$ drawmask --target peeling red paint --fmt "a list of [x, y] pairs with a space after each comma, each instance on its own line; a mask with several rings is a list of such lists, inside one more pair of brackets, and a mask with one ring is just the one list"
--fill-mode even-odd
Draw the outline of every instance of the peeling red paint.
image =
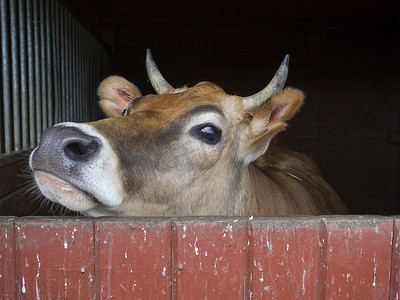
[[[16, 219], [15, 226], [15, 232], [18, 243], [16, 252], [17, 260], [18, 283], [17, 287], [17, 293], [20, 299], [55, 299], [59, 298], [80, 299], [93, 299], [95, 286], [94, 281], [94, 247], [93, 222], [89, 220], [67, 220], [59, 219], [59, 222], [54, 219], [47, 220], [33, 219]], [[81, 273], [83, 268], [85, 272]]]
[[15, 299], [16, 295], [16, 281], [15, 258], [15, 249], [16, 241], [15, 243], [14, 223], [12, 219], [6, 218], [0, 218], [0, 299]]
[[394, 224], [393, 237], [392, 253], [391, 264], [391, 270], [390, 277], [391, 281], [390, 288], [390, 298], [388, 299], [399, 299], [400, 297], [400, 241], [400, 220], [395, 220]]
[[389, 220], [385, 221], [370, 223], [369, 220], [345, 220], [338, 222], [334, 219], [326, 221], [327, 239], [327, 267], [326, 292], [329, 297], [340, 299], [388, 299], [392, 245], [393, 221]]
[[182, 299], [188, 299], [195, 295], [199, 299], [244, 299], [248, 298], [249, 275], [247, 271], [247, 258], [249, 245], [248, 238], [248, 225], [240, 219], [221, 220], [217, 222], [211, 219], [207, 219], [196, 221], [178, 221], [174, 223], [174, 239], [173, 244], [174, 252], [175, 294], [173, 298]]
[[316, 220], [296, 220], [274, 219], [270, 220], [266, 219], [253, 222], [253, 244], [253, 292], [255, 298], [272, 299], [280, 298], [285, 299], [317, 299], [318, 291], [318, 276], [320, 244], [319, 235], [319, 222]]
[[322, 299], [398, 299], [400, 274], [400, 220], [394, 217], [353, 216], [339, 217], [334, 217], [246, 218], [101, 218], [0, 218], [0, 299], [55, 299], [59, 298], [80, 299], [189, 299], [194, 297], [204, 299]]
[[98, 286], [97, 291], [97, 299], [148, 299], [152, 298], [159, 299], [170, 299], [171, 291], [171, 253], [170, 249], [171, 245], [171, 231], [170, 220], [160, 219], [156, 221], [127, 219], [106, 219], [96, 222], [97, 282]]

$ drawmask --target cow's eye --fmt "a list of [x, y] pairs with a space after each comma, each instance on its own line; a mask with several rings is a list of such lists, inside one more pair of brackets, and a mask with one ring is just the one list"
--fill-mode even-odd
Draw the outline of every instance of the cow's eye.
[[201, 125], [197, 126], [192, 129], [192, 134], [197, 137], [206, 142], [214, 145], [218, 143], [221, 139], [221, 130], [215, 126], [210, 124], [204, 124], [206, 125]]

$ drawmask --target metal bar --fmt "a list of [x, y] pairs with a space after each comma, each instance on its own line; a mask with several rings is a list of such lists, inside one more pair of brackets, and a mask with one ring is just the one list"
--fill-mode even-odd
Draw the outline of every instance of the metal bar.
[[92, 79], [91, 80], [92, 74], [90, 69], [91, 65], [90, 59], [91, 57], [91, 42], [90, 37], [87, 31], [85, 33], [85, 48], [88, 49], [85, 60], [86, 62], [86, 69], [87, 75], [85, 76], [86, 78], [86, 86], [88, 87], [87, 92], [88, 104], [88, 108], [86, 118], [89, 121], [91, 121], [91, 115], [93, 102], [92, 95], [92, 83], [91, 85]]
[[[79, 37], [78, 42], [79, 62], [78, 66], [79, 66], [79, 90], [80, 107], [85, 107], [87, 103], [86, 102], [84, 98], [84, 91], [86, 87], [84, 85], [84, 57], [83, 55], [85, 51], [85, 49], [83, 46], [82, 34], [83, 32], [83, 26], [80, 25], [82, 24], [78, 24], [78, 35]], [[84, 109], [79, 109], [80, 115], [80, 122], [84, 122], [85, 121], [84, 114]]]
[[[101, 49], [102, 57], [102, 61], [101, 59], [100, 65], [103, 71], [102, 72], [101, 79], [100, 77], [99, 82], [105, 77], [108, 75], [108, 56], [107, 49], [98, 41], [96, 42], [98, 42]], [[101, 113], [100, 109], [97, 109], [97, 117], [100, 118]]]
[[20, 89], [21, 111], [22, 135], [22, 149], [29, 149], [29, 136], [28, 105], [28, 99], [27, 76], [27, 70], [26, 53], [27, 49], [26, 40], [26, 34], [27, 34], [25, 26], [26, 19], [25, 16], [25, 6], [23, 1], [19, 1], [18, 4], [19, 33], [20, 59]]
[[72, 111], [73, 107], [73, 99], [71, 91], [72, 91], [71, 76], [71, 72], [72, 68], [71, 63], [71, 42], [70, 38], [71, 32], [70, 34], [71, 22], [71, 16], [68, 12], [68, 14], [66, 14], [66, 46], [66, 69], [67, 71], [66, 75], [67, 87], [66, 92], [67, 98], [66, 102], [68, 106], [67, 109], [68, 113], [67, 115], [68, 121], [73, 121], [73, 115]]
[[[80, 56], [81, 78], [80, 82], [81, 86], [80, 90], [81, 92], [81, 103], [82, 107], [87, 107], [88, 105], [88, 100], [89, 100], [85, 95], [87, 91], [88, 88], [86, 84], [85, 67], [86, 63], [85, 56], [87, 51], [84, 45], [84, 28], [81, 24], [80, 27], [80, 50], [81, 54]], [[88, 120], [86, 117], [87, 108], [86, 110], [81, 110], [81, 121], [83, 122], [87, 122]]]
[[88, 109], [85, 110], [85, 121], [90, 121], [90, 115], [92, 102], [93, 102], [91, 97], [90, 96], [90, 92], [92, 88], [92, 85], [90, 85], [90, 77], [91, 75], [89, 69], [89, 56], [90, 50], [88, 46], [88, 32], [85, 28], [83, 35], [84, 48], [87, 49], [85, 53], [84, 62], [85, 73], [84, 78], [84, 82], [85, 92], [84, 96], [87, 104]]
[[71, 61], [70, 69], [70, 73], [71, 93], [71, 97], [72, 119], [75, 123], [77, 120], [76, 113], [77, 109], [76, 88], [76, 84], [75, 63], [75, 51], [74, 46], [75, 48], [74, 27], [74, 22], [72, 14], [69, 15], [70, 21], [70, 63]]
[[[81, 25], [77, 22], [75, 22], [75, 31], [74, 29], [75, 35], [75, 39], [74, 37], [75, 43], [75, 59], [77, 63], [75, 65], [76, 88], [76, 90], [77, 108], [79, 107], [83, 107], [81, 102], [81, 98], [80, 94], [81, 90], [81, 64], [82, 62], [80, 56], [80, 44], [79, 25]], [[82, 122], [81, 115], [81, 113], [82, 109], [77, 109], [77, 122]]]
[[62, 103], [61, 88], [62, 84], [61, 79], [61, 57], [60, 59], [62, 49], [61, 48], [61, 28], [60, 24], [61, 24], [60, 6], [58, 1], [55, 1], [55, 11], [54, 16], [56, 25], [55, 26], [54, 34], [56, 39], [55, 51], [56, 55], [55, 56], [56, 60], [55, 67], [55, 86], [57, 90], [56, 97], [56, 101], [58, 117], [56, 123], [62, 122]]
[[60, 47], [59, 42], [59, 26], [58, 19], [59, 21], [58, 14], [58, 1], [50, 1], [51, 29], [52, 49], [52, 67], [53, 83], [52, 85], [54, 89], [53, 98], [54, 108], [53, 106], [54, 112], [54, 123], [59, 123], [61, 118], [61, 114], [59, 88], [60, 84], [59, 77], [59, 51]]
[[67, 28], [68, 26], [68, 22], [67, 13], [65, 9], [62, 9], [63, 17], [63, 21], [62, 23], [64, 28], [63, 29], [63, 50], [64, 55], [62, 64], [64, 77], [63, 82], [64, 89], [63, 92], [63, 102], [65, 106], [65, 110], [64, 115], [65, 113], [64, 121], [70, 121], [69, 99], [68, 78], [68, 41], [67, 43], [68, 35], [67, 37], [68, 32]]
[[36, 144], [36, 137], [35, 133], [36, 133], [35, 127], [36, 123], [35, 104], [35, 87], [34, 80], [35, 82], [34, 69], [34, 63], [33, 38], [32, 33], [33, 35], [32, 25], [33, 21], [32, 16], [32, 11], [31, 0], [26, 0], [26, 21], [27, 49], [28, 71], [27, 81], [28, 85], [29, 109], [28, 113], [29, 117], [29, 144], [32, 149]]
[[80, 122], [80, 111], [79, 107], [80, 107], [79, 86], [79, 75], [80, 77], [79, 70], [79, 54], [78, 47], [79, 41], [78, 28], [78, 24], [75, 19], [74, 17], [73, 20], [73, 44], [74, 70], [73, 74], [74, 78], [74, 86], [75, 84], [74, 93], [76, 102], [75, 103], [75, 108], [76, 122]]
[[[96, 41], [93, 37], [93, 44], [94, 52], [93, 50], [94, 55], [93, 59], [94, 69], [94, 80], [95, 84], [97, 84], [98, 78], [101, 72], [99, 65], [99, 54], [100, 48], [99, 50], [96, 46]], [[95, 117], [95, 114], [93, 114], [92, 119], [96, 118]], [[95, 107], [94, 108], [95, 110]]]
[[92, 55], [91, 40], [89, 36], [87, 39], [87, 46], [86, 46], [89, 50], [87, 54], [87, 58], [88, 66], [87, 65], [88, 70], [87, 71], [89, 75], [87, 79], [88, 81], [88, 86], [91, 87], [89, 90], [88, 88], [88, 98], [90, 102], [89, 101], [88, 110], [88, 120], [92, 121], [91, 115], [92, 115], [93, 100], [92, 97], [93, 93], [92, 88], [92, 76], [93, 76], [91, 70], [91, 53]]
[[65, 31], [63, 26], [65, 25], [65, 12], [62, 6], [59, 7], [60, 15], [60, 28], [59, 32], [60, 36], [60, 68], [61, 90], [61, 96], [60, 94], [61, 107], [62, 113], [61, 122], [65, 122], [67, 119], [66, 98], [66, 70], [65, 65], [66, 67], [65, 50]]
[[[96, 80], [97, 84], [101, 81], [104, 76], [105, 70], [105, 69], [101, 64], [103, 60], [103, 53], [102, 48], [100, 44], [96, 39], [95, 41], [95, 46], [98, 50], [97, 51], [98, 58], [97, 56], [97, 64], [99, 69], [97, 75], [98, 73]], [[98, 117], [98, 109], [95, 110], [96, 114], [96, 117]]]
[[13, 151], [21, 151], [21, 132], [20, 109], [19, 84], [19, 55], [18, 38], [17, 15], [17, 6], [15, 0], [9, 1], [10, 5], [10, 27], [11, 49], [11, 71], [12, 93], [12, 98], [13, 102], [12, 106], [13, 116], [13, 138], [14, 144]]
[[[76, 32], [77, 36], [76, 40], [77, 68], [76, 67], [78, 81], [77, 84], [77, 96], [78, 104], [77, 102], [78, 107], [84, 107], [85, 102], [84, 104], [82, 97], [82, 88], [83, 90], [82, 83], [82, 54], [83, 50], [81, 47], [81, 36], [80, 32], [81, 30], [80, 26], [81, 27], [79, 23], [77, 23]], [[82, 110], [81, 108], [78, 112], [78, 118], [79, 122], [83, 122], [82, 114]]]
[[76, 122], [75, 110], [76, 110], [75, 86], [74, 65], [74, 42], [73, 25], [73, 21], [72, 16], [69, 12], [68, 18], [69, 16], [69, 57], [70, 61], [69, 66], [69, 76], [70, 90], [69, 88], [71, 99], [70, 105], [71, 113], [71, 121]]
[[1, 25], [1, 36], [2, 70], [2, 78], [3, 100], [3, 109], [4, 113], [3, 117], [4, 127], [4, 153], [11, 153], [12, 148], [11, 117], [11, 95], [9, 78], [10, 74], [9, 49], [9, 28], [8, 24], [9, 20], [8, 15], [8, 0], [0, 0], [1, 12], [0, 11]]
[[[91, 66], [91, 73], [93, 74], [91, 77], [93, 84], [94, 85], [97, 79], [96, 73], [97, 75], [98, 73], [96, 62], [96, 54], [95, 41], [92, 37], [91, 40], [91, 49], [92, 47], [91, 56], [91, 60], [90, 58]], [[91, 120], [93, 120], [94, 114], [94, 105], [92, 105], [92, 111]], [[93, 96], [94, 98], [94, 95]]]
[[[90, 74], [89, 79], [90, 77], [90, 83], [89, 81], [90, 86], [97, 86], [95, 79], [95, 74], [93, 71], [93, 58], [94, 46], [93, 39], [91, 36], [89, 40], [90, 42], [90, 48], [91, 50], [89, 56], [89, 66], [88, 66]], [[94, 110], [96, 99], [97, 89], [91, 89], [90, 94], [91, 104], [91, 108], [90, 115], [89, 117], [92, 122], [93, 120], [94, 114], [95, 110]]]
[[78, 108], [79, 106], [77, 93], [78, 79], [78, 74], [77, 61], [77, 37], [76, 32], [77, 24], [74, 19], [71, 15], [71, 38], [72, 66], [72, 76], [73, 90], [72, 88], [74, 102], [73, 100], [74, 118], [74, 122], [78, 122], [79, 121], [78, 114]]
[[39, 22], [40, 34], [40, 58], [41, 80], [41, 86], [42, 98], [41, 96], [42, 104], [42, 131], [48, 127], [48, 111], [47, 107], [48, 99], [47, 91], [47, 87], [46, 64], [47, 63], [46, 56], [46, 52], [45, 29], [44, 5], [44, 0], [39, 0], [39, 16], [40, 24]]
[[75, 113], [75, 118], [76, 122], [80, 122], [79, 115], [80, 108], [79, 97], [79, 91], [78, 93], [79, 85], [79, 62], [78, 43], [78, 39], [77, 30], [78, 24], [74, 17], [73, 20], [73, 39], [72, 37], [73, 43], [73, 62], [74, 60], [73, 66], [74, 88], [75, 107], [74, 105]]
[[47, 60], [46, 64], [47, 86], [47, 96], [48, 124], [46, 125], [50, 126], [54, 125], [54, 118], [53, 103], [54, 101], [52, 85], [54, 78], [52, 71], [52, 59], [53, 59], [51, 50], [52, 42], [52, 37], [50, 29], [50, 24], [51, 20], [50, 15], [50, 4], [49, 0], [46, 0], [45, 5], [45, 9], [44, 13], [46, 22], [45, 21], [46, 39], [46, 56]]
[[64, 60], [64, 65], [65, 79], [64, 77], [65, 93], [64, 101], [65, 103], [66, 121], [71, 121], [70, 114], [70, 103], [69, 90], [70, 92], [69, 83], [69, 76], [68, 78], [69, 70], [69, 55], [68, 48], [69, 50], [68, 31], [68, 16], [66, 10], [64, 10], [64, 51], [65, 55]]
[[41, 78], [40, 47], [39, 24], [39, 20], [38, 3], [35, 1], [33, 1], [33, 36], [34, 42], [33, 47], [34, 45], [34, 73], [35, 81], [34, 79], [35, 85], [35, 104], [36, 108], [35, 112], [36, 116], [36, 142], [39, 143], [41, 135], [42, 129], [41, 99], [42, 99], [41, 88]]

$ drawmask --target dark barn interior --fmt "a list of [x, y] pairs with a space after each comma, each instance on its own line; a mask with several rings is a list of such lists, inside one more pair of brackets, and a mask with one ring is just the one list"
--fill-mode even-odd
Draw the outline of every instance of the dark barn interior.
[[154, 93], [147, 79], [144, 64], [146, 48], [150, 48], [154, 58], [163, 74], [173, 86], [191, 85], [204, 80], [216, 82], [227, 92], [245, 96], [257, 92], [267, 84], [285, 55], [290, 53], [290, 63], [288, 85], [304, 90], [306, 97], [306, 103], [299, 114], [290, 121], [290, 127], [282, 135], [290, 148], [308, 154], [316, 160], [328, 182], [335, 188], [353, 214], [400, 214], [400, 20], [394, 3], [382, 1], [283, 1], [254, 1], [250, 2], [214, 1], [185, 1], [73, 0], [64, 0], [65, 4], [75, 13], [79, 20], [95, 34], [109, 49], [109, 73], [121, 75], [135, 83], [144, 94]]

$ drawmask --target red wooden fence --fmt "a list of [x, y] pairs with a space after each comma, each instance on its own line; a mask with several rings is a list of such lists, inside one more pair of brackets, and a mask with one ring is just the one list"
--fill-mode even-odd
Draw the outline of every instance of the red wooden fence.
[[344, 217], [234, 218], [106, 218], [0, 218], [0, 299], [235, 299], [398, 299], [400, 272], [399, 219], [394, 217], [348, 216]]

